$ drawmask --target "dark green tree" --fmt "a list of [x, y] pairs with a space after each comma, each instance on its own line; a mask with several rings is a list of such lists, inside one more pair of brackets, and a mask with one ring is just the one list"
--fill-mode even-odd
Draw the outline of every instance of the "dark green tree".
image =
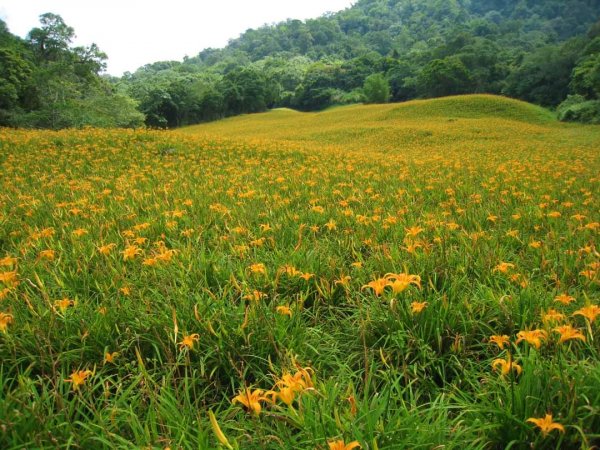
[[405, 60], [394, 60], [391, 66], [386, 73], [390, 87], [391, 100], [396, 101], [404, 101], [416, 97], [417, 93], [415, 87], [410, 84], [411, 79], [415, 76], [417, 69]]
[[35, 68], [31, 62], [29, 52], [24, 42], [10, 34], [6, 28], [4, 22], [0, 21], [0, 126], [4, 126], [11, 125], [15, 115], [21, 112], [29, 90], [32, 74]]
[[582, 44], [578, 39], [561, 46], [546, 46], [525, 57], [521, 65], [508, 76], [504, 92], [508, 95], [545, 106], [555, 107], [564, 100], [568, 94], [572, 73], [578, 59]]
[[416, 87], [419, 94], [423, 97], [437, 97], [467, 93], [471, 91], [473, 87], [473, 82], [471, 74], [460, 58], [453, 56], [442, 59], [437, 59], [432, 61], [424, 67], [417, 77]]
[[229, 72], [225, 75], [221, 84], [224, 102], [224, 111], [226, 115], [231, 115], [260, 112], [266, 110], [267, 91], [265, 81], [262, 75], [255, 69], [251, 67], [240, 67]]
[[332, 99], [335, 92], [335, 88], [339, 71], [339, 64], [323, 63], [315, 63], [308, 69], [304, 78], [299, 86], [297, 87], [292, 105], [302, 110], [318, 110], [323, 109], [332, 104]]

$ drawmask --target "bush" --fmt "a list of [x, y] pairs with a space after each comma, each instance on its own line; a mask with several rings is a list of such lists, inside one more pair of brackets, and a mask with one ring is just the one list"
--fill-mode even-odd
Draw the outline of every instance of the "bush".
[[363, 93], [361, 89], [355, 89], [355, 90], [348, 92], [341, 90], [335, 90], [332, 96], [332, 102], [335, 104], [355, 104], [364, 102], [365, 98]]
[[571, 95], [557, 107], [558, 119], [565, 122], [578, 122], [592, 124], [600, 124], [600, 100], [585, 100], [585, 98], [579, 95]]
[[388, 103], [390, 96], [390, 88], [388, 82], [383, 74], [373, 74], [366, 78], [363, 88], [363, 91], [366, 103]]

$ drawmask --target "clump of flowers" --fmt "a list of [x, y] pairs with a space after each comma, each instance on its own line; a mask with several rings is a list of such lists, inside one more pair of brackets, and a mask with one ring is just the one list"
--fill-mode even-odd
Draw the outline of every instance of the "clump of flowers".
[[275, 383], [271, 390], [255, 389], [246, 388], [242, 390], [233, 398], [232, 403], [239, 403], [243, 405], [248, 412], [258, 415], [262, 412], [262, 407], [261, 403], [265, 402], [275, 404], [278, 400], [290, 407], [298, 396], [307, 391], [314, 390], [313, 381], [311, 375], [312, 369], [307, 367], [305, 368], [300, 368], [294, 373], [285, 372]]

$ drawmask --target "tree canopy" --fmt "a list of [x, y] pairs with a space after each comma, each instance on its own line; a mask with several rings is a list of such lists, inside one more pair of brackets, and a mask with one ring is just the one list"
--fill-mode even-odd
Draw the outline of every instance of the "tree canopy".
[[144, 117], [137, 109], [137, 103], [124, 92], [118, 92], [113, 85], [99, 75], [105, 68], [106, 56], [94, 43], [87, 47], [71, 47], [75, 29], [65, 24], [60, 16], [50, 13], [40, 16], [40, 26], [31, 30], [25, 39], [20, 39], [9, 32], [4, 22], [0, 21], [0, 125], [48, 128], [59, 128], [89, 126], [106, 127], [127, 127], [143, 125]]

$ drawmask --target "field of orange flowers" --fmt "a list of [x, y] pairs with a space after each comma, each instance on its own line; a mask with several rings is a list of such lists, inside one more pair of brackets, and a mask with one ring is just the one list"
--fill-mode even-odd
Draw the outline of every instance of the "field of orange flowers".
[[[334, 134], [308, 136], [239, 138], [208, 130], [189, 133], [91, 130], [52, 132], [0, 130], [0, 448], [310, 449], [491, 448], [589, 448], [600, 443], [600, 271], [599, 234], [600, 130], [590, 127], [521, 123], [504, 118], [441, 120], [409, 125], [417, 138], [390, 143], [388, 125], [336, 143]], [[265, 128], [269, 115], [248, 119]], [[492, 137], [472, 130], [489, 129]]]

